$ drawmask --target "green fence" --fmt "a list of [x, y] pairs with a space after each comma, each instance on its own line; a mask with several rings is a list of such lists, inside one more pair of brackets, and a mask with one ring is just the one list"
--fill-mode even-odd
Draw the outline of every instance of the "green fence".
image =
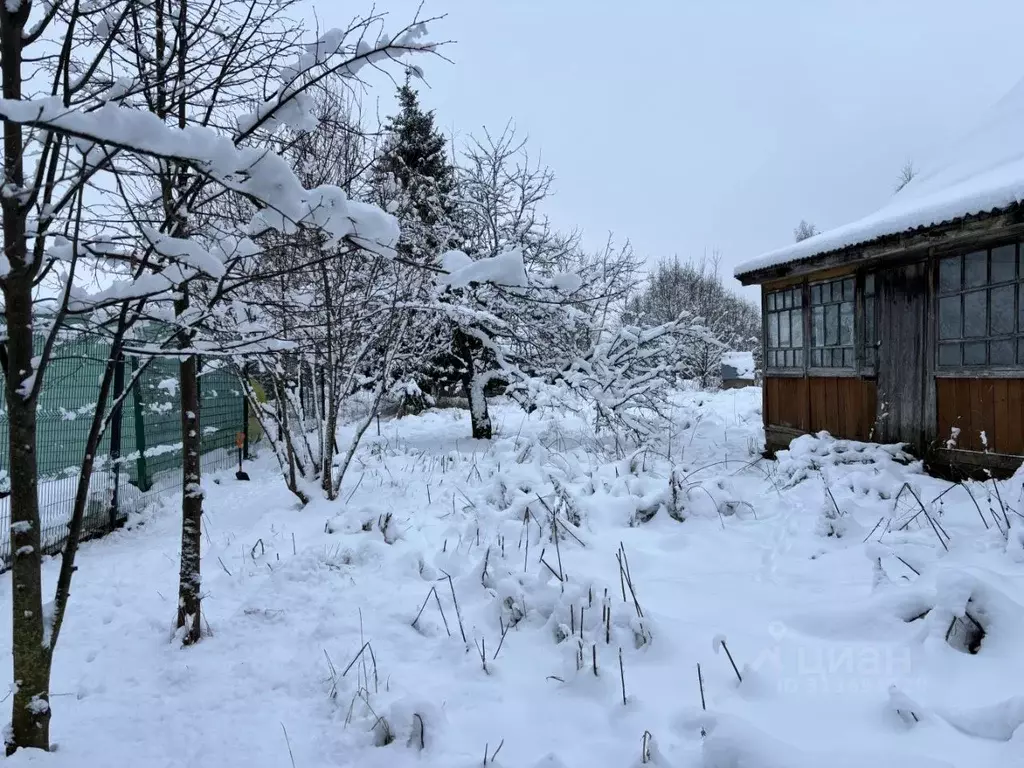
[[[119, 418], [114, 418], [102, 440], [91, 482], [84, 532], [86, 538], [102, 535], [123, 522], [131, 512], [140, 510], [155, 494], [181, 487], [181, 440], [177, 360], [157, 359], [147, 366], [123, 402]], [[103, 342], [80, 336], [57, 347], [47, 371], [37, 410], [37, 449], [43, 546], [50, 553], [63, 547], [98, 388], [109, 356], [109, 346]], [[200, 389], [203, 466], [208, 470], [228, 467], [238, 460], [235, 450], [236, 434], [244, 429], [244, 407], [240, 384], [230, 372], [201, 365]], [[0, 396], [0, 492], [9, 489], [9, 452], [6, 404]], [[0, 563], [8, 564], [10, 552], [9, 526], [10, 518], [9, 497], [0, 498]], [[130, 358], [119, 363], [122, 392], [133, 380], [139, 361]]]

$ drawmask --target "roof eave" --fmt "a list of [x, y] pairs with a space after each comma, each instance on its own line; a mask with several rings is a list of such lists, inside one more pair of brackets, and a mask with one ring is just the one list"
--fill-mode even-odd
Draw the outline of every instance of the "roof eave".
[[909, 255], [935, 247], [964, 247], [976, 240], [1004, 235], [1024, 235], [1024, 208], [1018, 202], [1006, 207], [967, 215], [939, 223], [879, 237], [856, 244], [780, 264], [752, 270], [734, 276], [744, 286], [756, 285], [783, 278], [803, 275], [852, 263], [875, 262]]

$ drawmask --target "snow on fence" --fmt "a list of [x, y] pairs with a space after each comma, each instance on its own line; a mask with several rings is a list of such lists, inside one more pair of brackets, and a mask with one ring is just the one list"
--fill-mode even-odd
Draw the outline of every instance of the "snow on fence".
[[[112, 424], [103, 438], [91, 482], [83, 538], [91, 538], [105, 534], [125, 521], [128, 515], [144, 506], [153, 495], [176, 487], [180, 479], [181, 457], [180, 422], [176, 360], [154, 360], [128, 393], [122, 405], [119, 430]], [[99, 382], [109, 351], [102, 341], [81, 337], [63, 344], [55, 351], [37, 407], [37, 455], [40, 477], [38, 490], [44, 549], [53, 554], [63, 546]], [[234, 450], [236, 434], [244, 429], [243, 396], [238, 382], [228, 371], [212, 369], [200, 375], [204, 468], [226, 467], [238, 460]], [[0, 402], [0, 565], [6, 568], [10, 558], [9, 464], [8, 423], [5, 403]], [[125, 368], [123, 381], [131, 381], [138, 362], [129, 359], [121, 363]]]

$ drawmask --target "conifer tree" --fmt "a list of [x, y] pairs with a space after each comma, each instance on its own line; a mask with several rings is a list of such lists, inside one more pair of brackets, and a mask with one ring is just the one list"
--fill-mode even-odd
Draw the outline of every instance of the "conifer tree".
[[424, 111], [419, 102], [418, 92], [411, 88], [409, 74], [398, 92], [399, 111], [387, 120], [383, 151], [374, 168], [374, 186], [379, 199], [399, 220], [402, 231], [398, 252], [419, 263], [433, 263], [442, 252], [459, 245], [457, 231], [456, 174], [447, 153], [447, 140], [435, 127], [434, 111]]

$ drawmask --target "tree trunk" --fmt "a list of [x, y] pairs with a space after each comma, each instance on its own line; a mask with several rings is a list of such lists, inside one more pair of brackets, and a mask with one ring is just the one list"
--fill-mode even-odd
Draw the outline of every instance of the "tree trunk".
[[[36, 450], [36, 404], [32, 383], [38, 372], [34, 370], [32, 287], [35, 269], [29, 258], [26, 237], [26, 211], [21, 206], [17, 195], [7, 193], [1, 198], [5, 255], [11, 267], [4, 281], [4, 312], [7, 329], [7, 365], [5, 387], [9, 423], [10, 537], [12, 552], [12, 644], [14, 688], [11, 725], [6, 746], [8, 755], [19, 748], [49, 749], [49, 682], [52, 657], [43, 605], [41, 570], [41, 531], [37, 489], [38, 473]], [[23, 30], [30, 11], [30, 3], [5, 3], [0, 10], [0, 66], [2, 70], [4, 99], [21, 99]], [[9, 190], [23, 190], [25, 183], [23, 154], [24, 138], [20, 125], [4, 121], [4, 183]]]
[[477, 439], [488, 440], [492, 438], [492, 426], [489, 414], [488, 405], [484, 389], [486, 382], [480, 380], [475, 369], [475, 364], [470, 339], [461, 329], [455, 329], [454, 336], [454, 346], [463, 363], [462, 384], [465, 395], [468, 401], [471, 418], [472, 438]]
[[[8, 328], [8, 369], [6, 379], [6, 395], [9, 425], [10, 495], [10, 537], [12, 553], [12, 634], [14, 691], [11, 729], [7, 746], [8, 755], [18, 748], [49, 749], [49, 685], [51, 658], [49, 633], [43, 608], [41, 568], [41, 525], [37, 493], [36, 400], [20, 394], [20, 388], [30, 386], [25, 379], [32, 374], [33, 341], [31, 299], [31, 283], [9, 276], [5, 291], [5, 311]], [[10, 219], [5, 216], [5, 231], [10, 225]]]
[[201, 536], [203, 493], [201, 482], [201, 452], [200, 407], [197, 358], [192, 354], [179, 364], [183, 468], [182, 532], [179, 583], [177, 629], [184, 630], [182, 641], [185, 646], [193, 644], [201, 638]]

